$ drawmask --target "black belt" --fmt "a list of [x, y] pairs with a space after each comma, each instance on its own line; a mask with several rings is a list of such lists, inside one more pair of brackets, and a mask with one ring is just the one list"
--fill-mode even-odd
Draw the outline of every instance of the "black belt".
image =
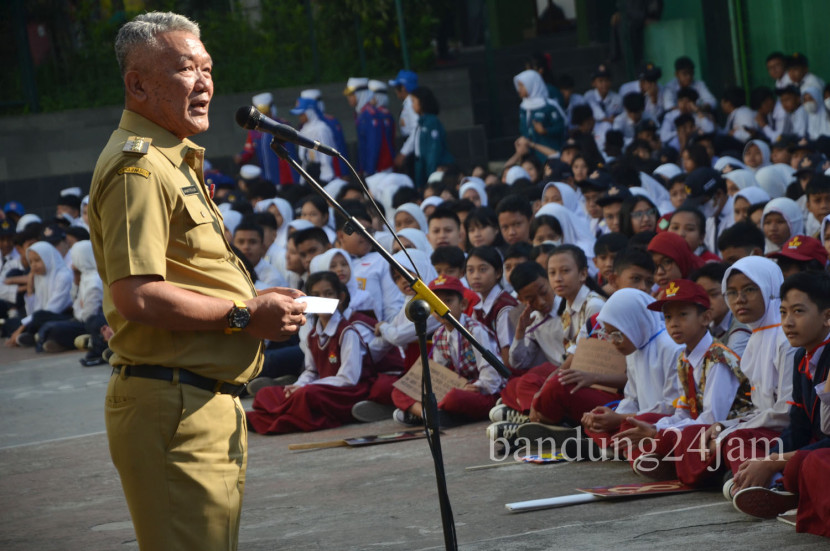
[[178, 381], [210, 392], [239, 396], [246, 388], [245, 384], [239, 385], [205, 377], [184, 369], [179, 368], [175, 369], [157, 365], [131, 365], [129, 366], [117, 366], [113, 367], [113, 373], [121, 374], [123, 369], [126, 376], [130, 376], [168, 381], [172, 381], [176, 370], [178, 371]]

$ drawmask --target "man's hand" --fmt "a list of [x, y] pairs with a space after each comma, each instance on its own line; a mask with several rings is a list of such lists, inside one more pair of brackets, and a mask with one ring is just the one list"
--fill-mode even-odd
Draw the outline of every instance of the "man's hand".
[[611, 437], [613, 441], [621, 441], [630, 440], [634, 445], [645, 439], [650, 439], [656, 437], [658, 433], [654, 425], [642, 421], [635, 418], [629, 418], [627, 422], [634, 426]]
[[256, 337], [276, 341], [284, 340], [297, 333], [300, 327], [306, 323], [305, 311], [307, 307], [307, 303], [295, 302], [296, 298], [305, 294], [295, 289], [275, 287], [260, 291], [257, 297], [246, 302], [251, 314], [251, 319], [245, 331]]
[[570, 393], [573, 394], [582, 388], [596, 384], [596, 375], [592, 373], [569, 369], [569, 363], [567, 369], [563, 363], [563, 365], [558, 374], [561, 385], [573, 385], [573, 388], [570, 389]]
[[782, 470], [786, 464], [786, 461], [775, 458], [763, 458], [759, 459], [750, 459], [742, 464], [734, 476], [734, 493], [746, 488], [753, 487], [769, 487], [769, 484], [776, 472]]

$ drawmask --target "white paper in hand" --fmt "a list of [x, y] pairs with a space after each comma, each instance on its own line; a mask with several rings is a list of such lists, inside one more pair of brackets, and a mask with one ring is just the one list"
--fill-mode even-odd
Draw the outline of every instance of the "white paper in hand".
[[311, 296], [302, 296], [295, 299], [296, 302], [304, 302], [308, 304], [304, 314], [333, 314], [336, 310], [339, 303], [338, 299], [327, 298]]

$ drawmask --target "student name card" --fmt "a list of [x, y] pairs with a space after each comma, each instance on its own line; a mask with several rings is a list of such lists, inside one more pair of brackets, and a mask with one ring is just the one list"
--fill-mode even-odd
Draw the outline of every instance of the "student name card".
[[[620, 375], [626, 373], [626, 363], [625, 356], [618, 352], [612, 343], [594, 338], [582, 338], [578, 344], [570, 368], [575, 370], [592, 373], [611, 375]], [[592, 388], [608, 392], [617, 393], [618, 389], [602, 385], [592, 385]]]
[[[467, 380], [453, 371], [431, 360], [429, 362], [430, 376], [433, 389], [437, 402], [440, 402], [453, 388], [462, 388], [467, 384]], [[420, 402], [422, 399], [422, 363], [420, 357], [405, 375], [396, 381], [393, 386], [408, 396]]]
[[295, 298], [295, 302], [303, 302], [308, 304], [304, 314], [333, 314], [336, 310], [339, 303], [338, 299], [327, 298], [311, 296], [303, 296]]

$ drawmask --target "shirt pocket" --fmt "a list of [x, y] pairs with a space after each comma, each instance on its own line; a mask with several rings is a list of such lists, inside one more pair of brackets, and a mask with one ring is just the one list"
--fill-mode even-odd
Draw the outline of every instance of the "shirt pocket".
[[224, 237], [224, 228], [220, 219], [212, 215], [210, 207], [203, 202], [200, 195], [193, 194], [183, 198], [184, 207], [186, 214], [184, 237], [187, 247], [194, 256], [198, 254], [198, 258], [215, 259], [221, 259], [228, 257], [228, 250]]

